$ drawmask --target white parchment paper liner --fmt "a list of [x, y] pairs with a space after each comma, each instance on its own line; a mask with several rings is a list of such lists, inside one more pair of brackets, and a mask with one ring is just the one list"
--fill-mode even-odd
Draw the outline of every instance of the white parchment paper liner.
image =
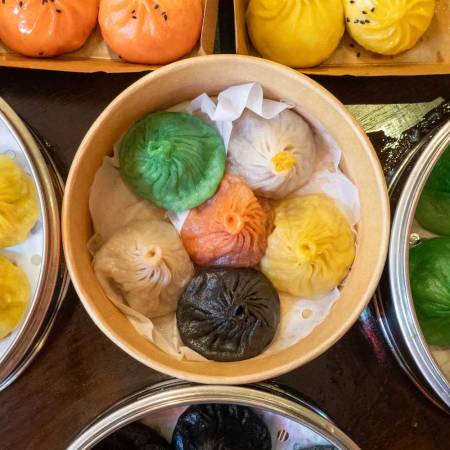
[[[256, 114], [267, 119], [273, 118], [288, 108], [295, 108], [310, 125], [313, 131], [317, 151], [319, 155], [316, 169], [308, 183], [292, 195], [304, 195], [318, 193], [323, 193], [334, 199], [347, 218], [351, 226], [355, 227], [360, 219], [360, 202], [357, 188], [339, 169], [342, 152], [328, 131], [324, 129], [319, 121], [305, 112], [300, 105], [295, 105], [284, 102], [264, 99], [262, 87], [255, 82], [242, 85], [233, 86], [221, 92], [215, 101], [206, 94], [202, 94], [191, 102], [185, 102], [175, 106], [169, 111], [181, 111], [200, 116], [207, 122], [215, 126], [221, 135], [227, 149], [232, 131], [233, 121], [239, 118], [246, 107]], [[279, 327], [272, 343], [260, 357], [286, 349], [308, 335], [326, 318], [335, 302], [339, 299], [340, 292], [337, 288], [319, 299], [299, 299], [280, 292], [281, 308], [281, 317]], [[133, 310], [116, 299], [110, 299], [126, 315], [138, 332], [165, 352], [179, 359], [184, 358], [195, 361], [206, 360], [202, 356], [184, 346], [181, 341], [176, 324], [175, 313], [156, 319], [150, 319]], [[167, 212], [167, 217], [180, 232], [189, 210], [181, 213]], [[114, 158], [107, 157], [102, 168], [107, 164], [107, 170], [118, 167], [117, 150], [116, 145]], [[138, 199], [130, 192], [126, 194], [133, 202], [143, 203], [142, 199]], [[124, 184], [120, 192], [129, 191], [120, 177], [115, 177], [114, 183], [120, 182]], [[99, 236], [94, 236], [95, 245], [89, 244], [93, 251], [99, 244]], [[91, 210], [96, 208], [95, 202], [90, 202]], [[109, 198], [108, 204], [114, 203], [114, 199]], [[96, 179], [103, 175], [99, 170]], [[123, 206], [123, 198], [117, 201]], [[131, 202], [130, 209], [136, 208]], [[91, 198], [97, 193], [91, 193]]]

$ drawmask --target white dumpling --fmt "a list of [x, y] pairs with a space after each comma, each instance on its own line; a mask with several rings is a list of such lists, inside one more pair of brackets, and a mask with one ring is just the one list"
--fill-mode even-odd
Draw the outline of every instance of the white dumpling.
[[315, 169], [317, 154], [315, 142], [312, 130], [305, 120], [298, 114], [287, 109], [272, 119], [265, 119], [248, 110], [234, 123], [228, 151], [229, 168], [230, 172], [242, 178], [257, 193], [268, 198], [282, 198], [299, 188], [306, 183]]
[[128, 187], [123, 180], [118, 169], [113, 164], [111, 158], [105, 158], [104, 162], [97, 172], [90, 191], [89, 206], [95, 232], [100, 236], [102, 241], [106, 240], [116, 231], [125, 225], [135, 220], [142, 220], [163, 219], [165, 215], [165, 211], [148, 201], [138, 198]]
[[137, 221], [129, 224], [117, 231], [100, 249], [94, 257], [94, 268], [96, 275], [106, 294], [110, 299], [123, 303], [149, 318], [159, 317], [176, 310], [178, 299], [184, 288], [194, 274], [194, 267], [186, 251], [176, 230], [170, 223], [159, 220]]

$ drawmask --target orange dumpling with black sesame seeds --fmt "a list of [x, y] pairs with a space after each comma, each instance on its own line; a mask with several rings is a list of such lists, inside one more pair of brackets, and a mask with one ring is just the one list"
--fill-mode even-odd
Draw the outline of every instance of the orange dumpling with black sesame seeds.
[[258, 264], [266, 250], [268, 236], [273, 227], [273, 217], [271, 208], [267, 200], [258, 198], [247, 185], [244, 181], [237, 177], [226, 174], [223, 179], [215, 195], [203, 204], [190, 210], [181, 230], [181, 238], [186, 249], [193, 261], [199, 265], [209, 267], [250, 267]]
[[51, 57], [78, 50], [85, 43], [97, 24], [99, 0], [0, 0], [0, 40], [12, 50], [21, 54], [32, 57]]
[[102, 35], [108, 46], [122, 58], [130, 62], [146, 64], [164, 64], [178, 59], [187, 54], [195, 47], [201, 32], [203, 12], [202, 0], [101, 0], [100, 4], [99, 21]]

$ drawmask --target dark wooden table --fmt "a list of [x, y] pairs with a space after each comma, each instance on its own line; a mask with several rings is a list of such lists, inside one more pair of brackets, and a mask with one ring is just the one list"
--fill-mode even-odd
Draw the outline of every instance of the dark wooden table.
[[[70, 289], [55, 326], [45, 347], [23, 376], [13, 385], [0, 394], [0, 450], [63, 450], [74, 436], [100, 412], [121, 398], [139, 389], [167, 378], [132, 359], [113, 344], [99, 331], [85, 312], [74, 291]], [[363, 449], [416, 450], [442, 450], [450, 448], [450, 418], [428, 402], [415, 388], [399, 367], [385, 344], [377, 328], [369, 329], [360, 321], [328, 352], [309, 364], [278, 379], [312, 400], [329, 414]], [[74, 74], [0, 69], [0, 94], [20, 115], [55, 147], [54, 156], [62, 174], [66, 176], [79, 143], [94, 120], [113, 98], [142, 75]], [[431, 101], [439, 96], [450, 99], [450, 76], [402, 78], [315, 78], [345, 103], [394, 103]], [[222, 49], [231, 50], [230, 11], [223, 15]]]

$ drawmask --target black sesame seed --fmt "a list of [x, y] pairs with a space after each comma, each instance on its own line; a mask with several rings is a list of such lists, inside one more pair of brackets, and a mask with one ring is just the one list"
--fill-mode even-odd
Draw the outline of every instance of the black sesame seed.
[[359, 23], [359, 21], [360, 20], [356, 19], [354, 21], [355, 24]]
[[350, 0], [350, 4], [354, 4], [356, 2], [354, 0]]
[[23, 1], [20, 1], [19, 3], [19, 7], [22, 8], [23, 6]]
[[63, 11], [60, 9], [56, 9], [57, 14], [58, 13], [61, 13]]
[[159, 4], [155, 4], [154, 7], [154, 9], [158, 9], [159, 8]]
[[132, 14], [132, 19], [137, 19], [137, 16], [133, 15]]
[[362, 12], [363, 14], [367, 14], [367, 12], [363, 10]]
[[375, 11], [375, 7], [373, 7], [370, 11], [373, 13]]
[[366, 18], [365, 23], [370, 23], [370, 21], [371, 20], [367, 19]]
[[359, 58], [360, 58], [361, 54], [359, 51], [356, 56]]
[[352, 48], [354, 48], [354, 44], [352, 43], [351, 43], [348, 45]]
[[346, 21], [348, 24], [350, 21], [350, 20], [347, 16]]

